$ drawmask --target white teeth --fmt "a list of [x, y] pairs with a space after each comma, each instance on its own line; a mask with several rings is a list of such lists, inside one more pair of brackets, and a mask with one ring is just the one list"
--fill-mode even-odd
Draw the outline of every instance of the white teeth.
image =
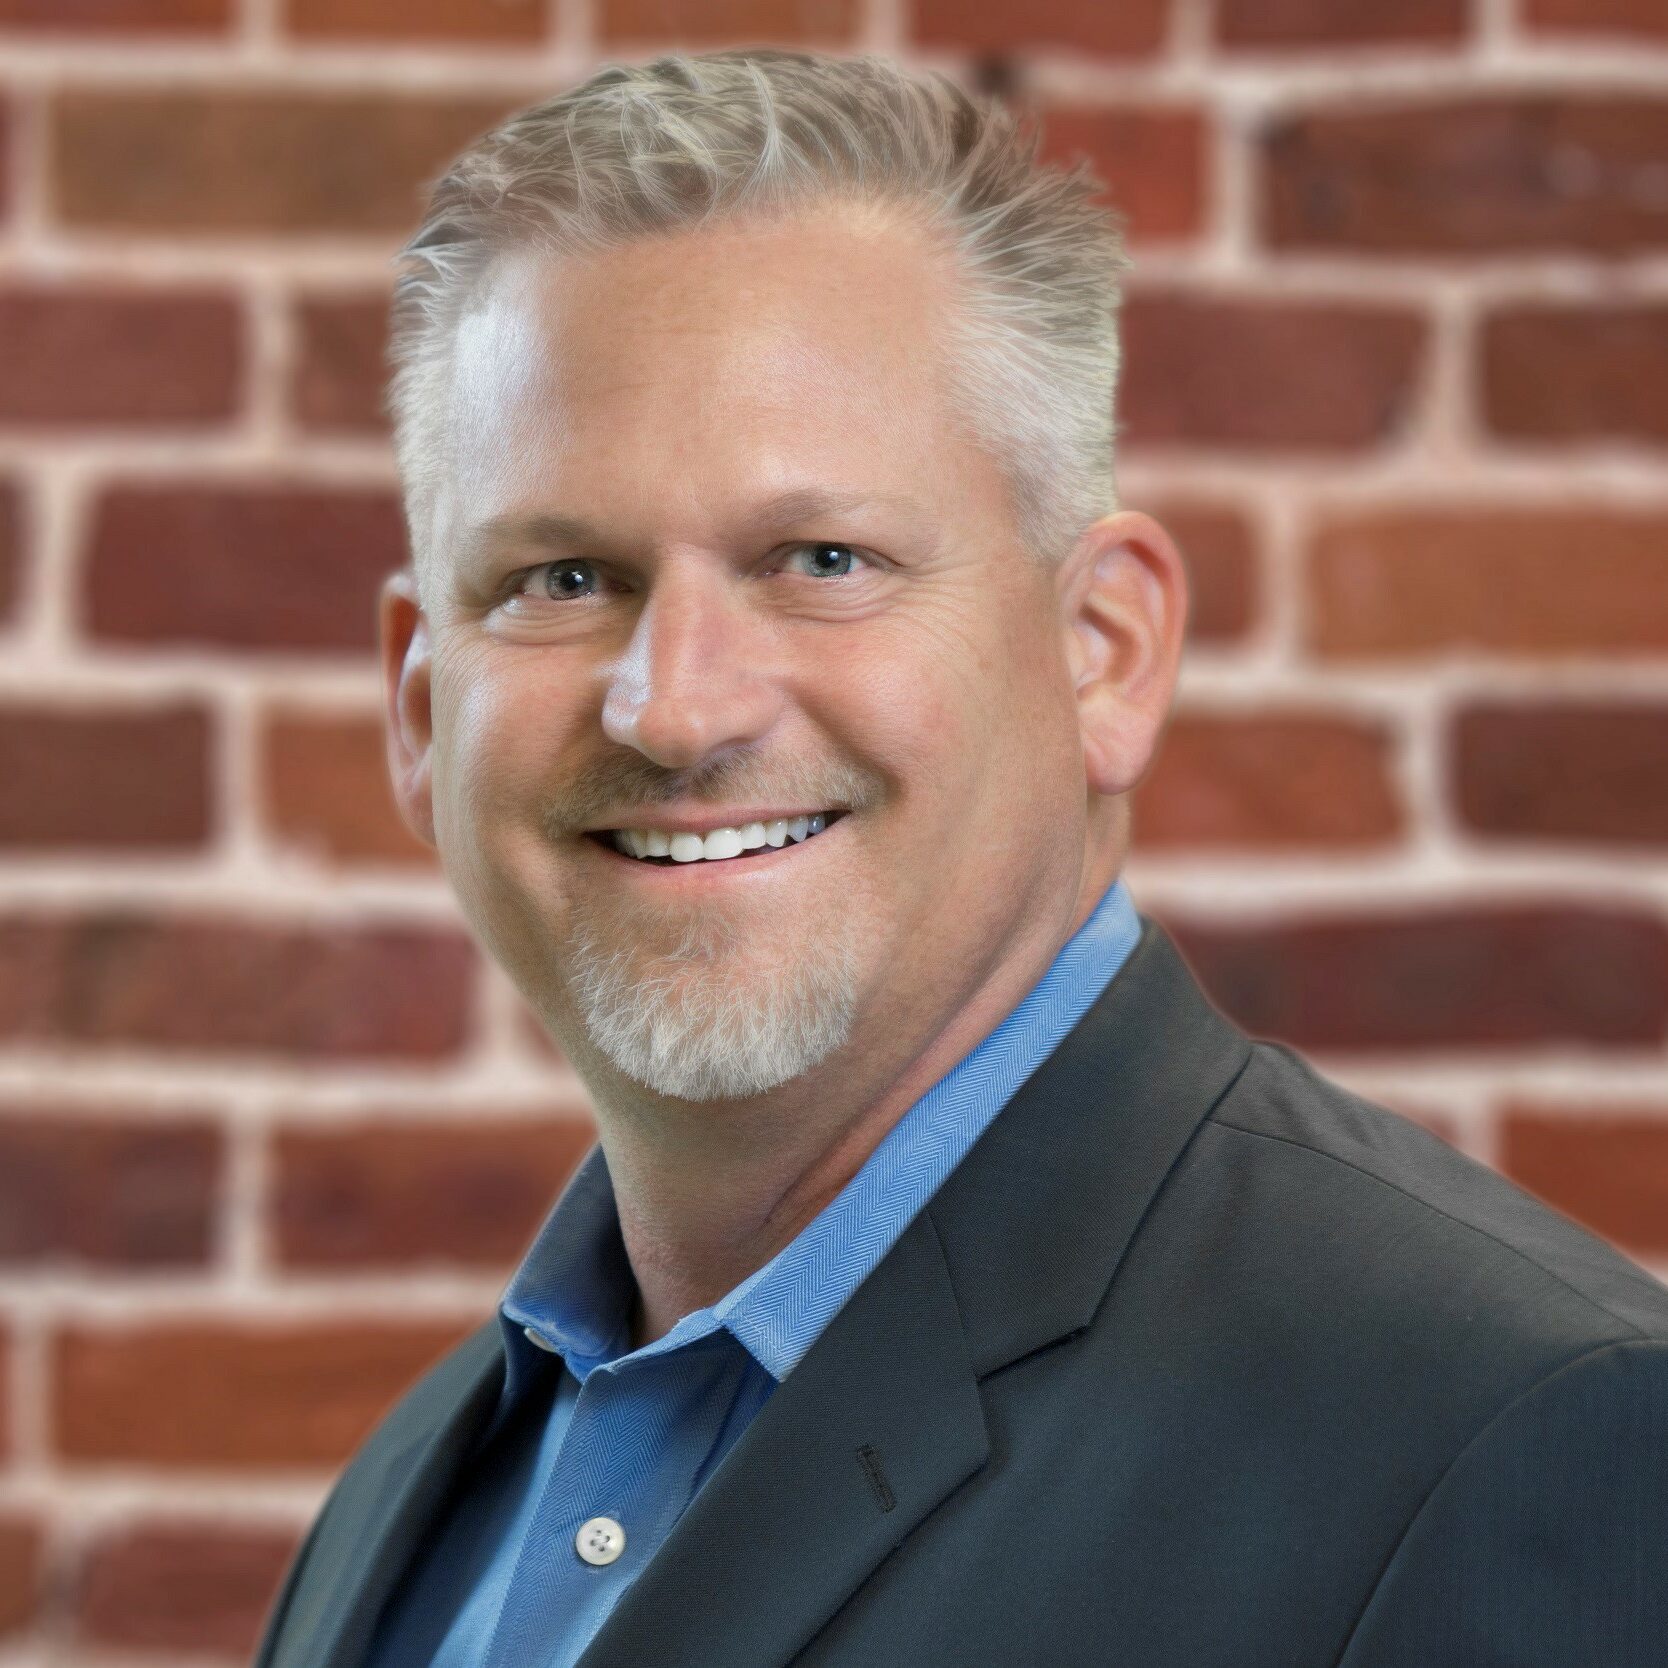
[[824, 830], [830, 822], [826, 812], [812, 815], [717, 829], [703, 836], [684, 832], [669, 834], [661, 830], [627, 829], [613, 831], [611, 842], [617, 850], [636, 858], [669, 857], [676, 863], [724, 859], [767, 846], [780, 848], [791, 840], [798, 843]]

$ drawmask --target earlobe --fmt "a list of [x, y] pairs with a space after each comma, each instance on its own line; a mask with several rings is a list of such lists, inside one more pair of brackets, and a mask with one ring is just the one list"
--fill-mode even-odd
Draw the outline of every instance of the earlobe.
[[427, 621], [419, 601], [413, 573], [402, 568], [387, 576], [379, 598], [379, 639], [383, 689], [386, 751], [392, 792], [400, 815], [410, 831], [430, 847], [436, 847], [432, 789], [431, 653]]

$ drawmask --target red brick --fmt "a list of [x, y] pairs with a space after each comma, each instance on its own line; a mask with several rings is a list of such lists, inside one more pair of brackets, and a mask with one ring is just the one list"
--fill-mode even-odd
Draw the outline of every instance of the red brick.
[[50, 1381], [55, 1387], [52, 1449], [68, 1461], [239, 1470], [339, 1467], [404, 1391], [429, 1367], [481, 1323], [391, 1323], [383, 1316], [312, 1322], [275, 1319], [247, 1325], [188, 1320], [106, 1328], [70, 1327], [53, 1341]]
[[10, 209], [11, 193], [10, 181], [11, 177], [11, 118], [10, 107], [4, 98], [0, 96], [0, 218], [4, 217]]
[[384, 577], [405, 562], [404, 525], [397, 496], [390, 490], [247, 482], [174, 485], [119, 484], [105, 492], [96, 505], [83, 579], [82, 606], [87, 634], [98, 640], [280, 651], [371, 651], [377, 643], [377, 600]]
[[1407, 820], [1392, 778], [1394, 741], [1386, 726], [1319, 714], [1261, 712], [1228, 718], [1181, 712], [1172, 718], [1155, 764], [1138, 789], [1134, 807], [1134, 833], [1139, 850], [1191, 847], [1274, 852], [1290, 850], [1374, 850], [1403, 837]]
[[467, 1036], [478, 962], [471, 939], [461, 933], [396, 926], [350, 925], [289, 926], [217, 916], [163, 917], [114, 907], [77, 914], [14, 915], [0, 921], [0, 1037], [18, 1041], [133, 1046], [290, 1060], [443, 1059], [457, 1054]]
[[1371, 511], [1338, 517], [1318, 527], [1307, 560], [1309, 650], [1322, 658], [1378, 658], [1486, 652], [1528, 656], [1655, 651], [1668, 647], [1668, 586], [1663, 583], [1668, 516], [1597, 509], [1472, 507]]
[[1659, 0], [1519, 0], [1521, 25], [1529, 30], [1563, 34], [1573, 33], [1659, 40], [1668, 37], [1668, 11]]
[[9, 1112], [0, 1117], [0, 1264], [84, 1263], [125, 1268], [206, 1264], [211, 1254], [216, 1203], [225, 1163], [223, 1136], [207, 1119], [131, 1121], [54, 1109]]
[[167, 232], [325, 232], [364, 236], [384, 245], [388, 233], [413, 229], [421, 217], [427, 185], [460, 149], [526, 100], [508, 94], [492, 100], [349, 92], [301, 92], [223, 88], [140, 90], [71, 88], [54, 96], [48, 112], [49, 165], [57, 214], [68, 225]]
[[1164, 922], [1214, 1001], [1252, 1035], [1280, 1040], [1302, 1050], [1450, 1050], [1571, 1044], [1619, 1048], [1660, 1047], [1668, 1037], [1668, 928], [1651, 912], [1529, 902], [1441, 907], [1404, 903], [1392, 915], [1355, 912], [1242, 927]]
[[1126, 358], [1120, 399], [1121, 445], [1180, 443], [1338, 452], [1374, 445], [1402, 428], [1422, 359], [1427, 327], [1418, 315], [1403, 308], [1183, 294], [1132, 294], [1123, 306]]
[[0, 778], [7, 790], [0, 798], [0, 849], [191, 851], [205, 846], [210, 829], [210, 729], [207, 711], [195, 700], [135, 711], [128, 706], [47, 707], [20, 701], [0, 702]]
[[280, 713], [266, 716], [260, 735], [261, 813], [276, 842], [319, 862], [396, 864], [434, 871], [439, 868], [436, 852], [410, 832], [398, 813], [391, 788], [384, 727], [381, 718], [356, 719]]
[[22, 530], [22, 509], [17, 483], [0, 476], [0, 627], [12, 622], [22, 590], [23, 545]]
[[444, 41], [529, 42], [541, 40], [545, 32], [545, 9], [540, 0], [403, 0], [396, 6], [385, 0], [285, 0], [284, 26], [306, 38], [338, 40], [437, 40]]
[[1668, 141], [1668, 100], [1619, 91], [1590, 95], [1525, 93], [1442, 101], [1375, 103], [1372, 108], [1318, 109], [1276, 122], [1264, 135], [1260, 217], [1268, 240], [1276, 248], [1469, 255], [1574, 249], [1607, 255], [1656, 248], [1668, 243], [1668, 195], [1661, 178]]
[[1102, 110], [1058, 107], [1046, 113], [1041, 160], [1067, 165], [1086, 158], [1109, 189], [1100, 198], [1125, 216], [1127, 238], [1132, 243], [1193, 238], [1201, 231], [1209, 154], [1209, 132], [1203, 112], [1191, 108]]
[[381, 294], [368, 297], [317, 297], [301, 299], [296, 311], [296, 357], [292, 372], [291, 402], [299, 424], [310, 430], [382, 433], [389, 428], [383, 404], [388, 373], [385, 356], [388, 298]]
[[0, 1318], [0, 1459], [10, 1458], [12, 1450], [11, 1397], [12, 1361], [11, 1333], [5, 1320]]
[[595, 27], [599, 40], [608, 45], [638, 40], [670, 45], [732, 46], [739, 42], [802, 42], [835, 45], [852, 42], [858, 25], [858, 0], [596, 0]]
[[1519, 306], [1501, 309], [1485, 321], [1481, 339], [1481, 377], [1485, 421], [1495, 433], [1511, 439], [1565, 442], [1616, 439], [1658, 444], [1668, 441], [1668, 305], [1627, 306]]
[[0, 0], [0, 29], [35, 30], [53, 33], [193, 34], [225, 32], [230, 24], [232, 0], [69, 0]]
[[1558, 840], [1627, 847], [1668, 846], [1668, 704], [1528, 702], [1473, 702], [1452, 718], [1451, 791], [1462, 825], [1486, 836], [1533, 841]]
[[1498, 1165], [1514, 1180], [1635, 1257], [1668, 1255], [1668, 1108], [1640, 1108], [1626, 1112], [1523, 1107], [1510, 1108], [1502, 1119]]
[[1253, 534], [1243, 515], [1226, 507], [1190, 502], [1131, 505], [1145, 509], [1161, 521], [1181, 549], [1189, 578], [1189, 613], [1187, 633], [1189, 643], [1223, 645], [1243, 637], [1249, 629], [1260, 588]]
[[253, 1654], [267, 1613], [301, 1538], [298, 1533], [258, 1528], [230, 1520], [147, 1517], [101, 1535], [87, 1548], [74, 1595], [77, 1640], [85, 1644], [140, 1650], [215, 1654], [246, 1662]]
[[0, 1641], [33, 1625], [42, 1611], [46, 1557], [45, 1524], [16, 1507], [0, 1511]]
[[1215, 34], [1220, 45], [1245, 48], [1344, 47], [1355, 45], [1458, 43], [1465, 37], [1468, 22], [1466, 0], [1373, 0], [1372, 4], [1339, 4], [1337, 0], [1217, 0]]
[[236, 301], [224, 292], [197, 290], [140, 290], [103, 285], [11, 284], [0, 288], [0, 423], [28, 425], [200, 423], [230, 417], [236, 410], [244, 372], [241, 317]]
[[1153, 56], [1164, 46], [1169, 16], [1168, 0], [1119, 0], [1118, 4], [1086, 5], [1080, 0], [924, 0], [917, 0], [906, 15], [912, 17], [911, 37], [915, 43], [938, 50], [1004, 54], [1036, 49], [1061, 48], [1111, 56]]
[[456, 1125], [370, 1123], [324, 1130], [300, 1127], [277, 1132], [273, 1156], [273, 1216], [279, 1262], [293, 1269], [411, 1268], [436, 1264], [508, 1271], [519, 1261], [578, 1162], [596, 1138], [593, 1121], [576, 1114], [537, 1122], [474, 1118]]

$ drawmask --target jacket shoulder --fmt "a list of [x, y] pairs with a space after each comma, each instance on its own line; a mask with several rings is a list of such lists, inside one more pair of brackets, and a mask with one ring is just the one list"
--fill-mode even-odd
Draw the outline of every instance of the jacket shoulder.
[[1397, 1291], [1408, 1302], [1459, 1292], [1518, 1316], [1523, 1327], [1542, 1327], [1549, 1345], [1567, 1344], [1570, 1354], [1628, 1336], [1668, 1342], [1668, 1288], [1614, 1246], [1495, 1170], [1459, 1151], [1433, 1132], [1327, 1078], [1285, 1044], [1257, 1040], [1246, 1069], [1207, 1123], [1244, 1149], [1239, 1162], [1278, 1170], [1311, 1183], [1295, 1194], [1310, 1231], [1347, 1253], [1337, 1266], [1341, 1277], [1352, 1273], [1347, 1251], [1352, 1236], [1376, 1225], [1375, 1240], [1393, 1248]]

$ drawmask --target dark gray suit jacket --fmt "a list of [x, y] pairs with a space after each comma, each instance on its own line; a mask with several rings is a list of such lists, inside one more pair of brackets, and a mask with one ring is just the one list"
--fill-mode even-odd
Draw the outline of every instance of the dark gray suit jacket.
[[[726, 1456], [581, 1658], [582, 1668], [1000, 1668], [1118, 1664], [1128, 1668], [1640, 1668], [1668, 1664], [1668, 1289], [1592, 1235], [1418, 1126], [1323, 1079], [1290, 1048], [1249, 1039], [1212, 1006], [1163, 928], [1145, 917], [1140, 942], [1105, 992], [1007, 1105]], [[298, 1553], [269, 1619], [258, 1668], [358, 1668], [379, 1607], [439, 1515], [501, 1387], [503, 1360], [496, 1316], [415, 1385], [351, 1459]]]

